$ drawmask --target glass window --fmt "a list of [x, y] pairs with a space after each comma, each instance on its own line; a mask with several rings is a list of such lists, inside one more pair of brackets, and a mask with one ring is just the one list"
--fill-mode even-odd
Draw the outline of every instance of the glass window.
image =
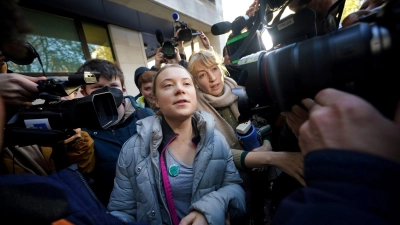
[[107, 30], [103, 27], [93, 24], [91, 24], [83, 22], [82, 24], [84, 32], [88, 46], [91, 57], [92, 58], [96, 58], [103, 59], [111, 61], [114, 61], [114, 58], [112, 52], [111, 46], [108, 35]]
[[[114, 61], [114, 58], [111, 47], [106, 27], [101, 26], [79, 21], [69, 18], [59, 16], [28, 9], [22, 8], [23, 13], [33, 25], [33, 32], [27, 36], [27, 41], [35, 48], [39, 55], [46, 74], [57, 75], [65, 75], [68, 73], [74, 73], [80, 65], [84, 63], [89, 58], [99, 58]], [[11, 62], [7, 63], [10, 70], [20, 73], [42, 73], [42, 67], [36, 58], [31, 65], [18, 65]]]
[[[27, 9], [23, 9], [23, 13], [33, 25], [34, 29], [32, 34], [28, 35], [27, 39], [37, 51], [43, 64], [43, 68], [46, 73], [55, 73], [75, 71], [85, 60], [81, 44], [73, 20], [71, 19], [43, 13]], [[42, 72], [42, 68], [37, 58], [32, 64], [24, 66], [17, 65], [12, 63], [8, 63], [10, 69], [15, 72], [32, 73], [38, 73]]]

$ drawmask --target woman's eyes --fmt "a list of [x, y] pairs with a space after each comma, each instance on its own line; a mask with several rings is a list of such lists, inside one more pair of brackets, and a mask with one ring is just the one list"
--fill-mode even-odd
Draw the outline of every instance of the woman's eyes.
[[[167, 88], [167, 87], [171, 87], [174, 85], [172, 83], [168, 83], [163, 86]], [[191, 83], [189, 82], [185, 82], [184, 84], [185, 86], [189, 85], [190, 87]]]

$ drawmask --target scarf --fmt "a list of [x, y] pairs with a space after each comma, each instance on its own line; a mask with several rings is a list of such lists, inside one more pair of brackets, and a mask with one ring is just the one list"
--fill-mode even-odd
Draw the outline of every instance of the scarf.
[[240, 114], [238, 109], [238, 105], [237, 101], [238, 97], [232, 93], [232, 88], [238, 88], [237, 83], [232, 79], [228, 77], [224, 77], [224, 93], [220, 96], [215, 96], [205, 93], [199, 89], [197, 89], [197, 95], [198, 99], [197, 110], [202, 111], [206, 111], [214, 117], [216, 124], [216, 129], [219, 130], [226, 139], [230, 147], [236, 149], [242, 149], [235, 132], [232, 128], [219, 113], [215, 108], [217, 108], [229, 106], [237, 121]]

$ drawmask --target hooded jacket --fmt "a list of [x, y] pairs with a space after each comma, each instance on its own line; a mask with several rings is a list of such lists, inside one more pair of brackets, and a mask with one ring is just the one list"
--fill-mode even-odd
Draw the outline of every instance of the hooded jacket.
[[[171, 135], [163, 133], [162, 116], [151, 116], [139, 121], [137, 125], [138, 133], [127, 141], [122, 148], [118, 161], [114, 186], [108, 206], [108, 212], [126, 222], [147, 222], [154, 225], [167, 224], [172, 224], [170, 213], [168, 209], [162, 180], [160, 164], [160, 153], [164, 144], [169, 142]], [[225, 213], [229, 210], [231, 218], [240, 217], [245, 213], [245, 197], [243, 189], [239, 185], [242, 181], [234, 164], [230, 148], [222, 134], [216, 129], [214, 120], [209, 113], [196, 111], [193, 116], [200, 139], [197, 145], [195, 158], [193, 164], [193, 182], [191, 204], [188, 213], [194, 210], [202, 212], [210, 225], [219, 225], [225, 223]]]

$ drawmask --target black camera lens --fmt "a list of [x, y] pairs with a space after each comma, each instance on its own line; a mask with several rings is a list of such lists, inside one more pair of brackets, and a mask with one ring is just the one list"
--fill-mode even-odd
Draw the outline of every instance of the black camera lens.
[[162, 49], [162, 53], [165, 55], [163, 56], [169, 59], [173, 59], [175, 56], [175, 49], [172, 43], [168, 41], [166, 42], [164, 42]]

